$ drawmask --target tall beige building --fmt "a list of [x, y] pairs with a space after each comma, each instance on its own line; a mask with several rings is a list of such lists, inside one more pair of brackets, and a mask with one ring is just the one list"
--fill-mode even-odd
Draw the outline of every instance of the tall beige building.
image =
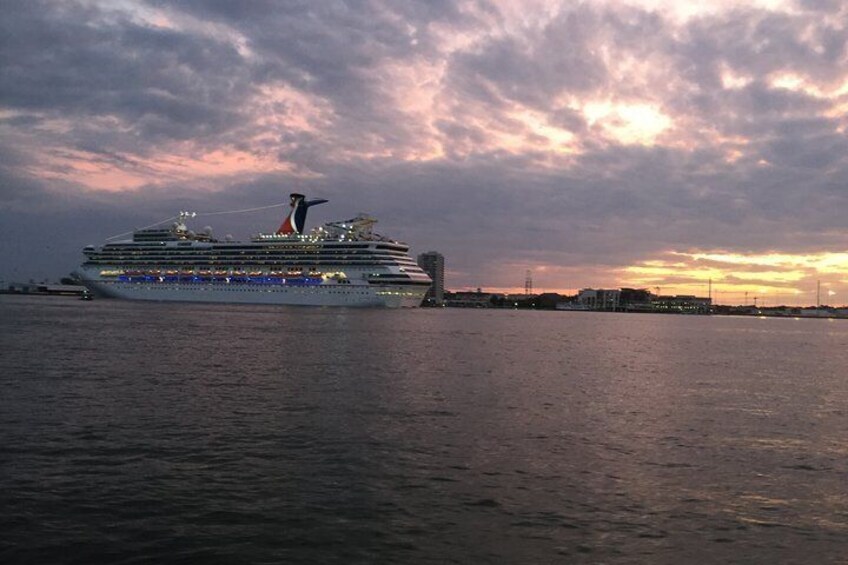
[[429, 251], [418, 255], [417, 261], [422, 270], [429, 275], [433, 282], [425, 298], [425, 302], [441, 306], [444, 302], [444, 259], [443, 255], [435, 251]]

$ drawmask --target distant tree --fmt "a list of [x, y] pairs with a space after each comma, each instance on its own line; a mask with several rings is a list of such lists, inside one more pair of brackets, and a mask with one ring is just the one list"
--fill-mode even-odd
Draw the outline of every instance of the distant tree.
[[541, 309], [555, 309], [557, 304], [563, 300], [563, 297], [557, 293], [544, 293], [537, 296], [535, 300], [536, 306]]

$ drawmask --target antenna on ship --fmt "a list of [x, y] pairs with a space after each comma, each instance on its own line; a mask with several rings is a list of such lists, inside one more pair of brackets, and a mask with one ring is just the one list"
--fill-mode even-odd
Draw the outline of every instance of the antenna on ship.
[[525, 285], [525, 296], [528, 297], [532, 295], [533, 291], [533, 287], [532, 274], [531, 270], [526, 270]]
[[178, 221], [177, 230], [186, 230], [186, 220], [189, 218], [193, 218], [197, 216], [197, 212], [180, 211], [178, 215]]

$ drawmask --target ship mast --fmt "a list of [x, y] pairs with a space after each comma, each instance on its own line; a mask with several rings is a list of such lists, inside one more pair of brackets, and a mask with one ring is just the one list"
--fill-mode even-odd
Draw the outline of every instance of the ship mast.
[[197, 212], [180, 211], [178, 215], [177, 223], [178, 222], [177, 228], [180, 230], [186, 230], [187, 228], [185, 221], [189, 218], [193, 218], [197, 216]]

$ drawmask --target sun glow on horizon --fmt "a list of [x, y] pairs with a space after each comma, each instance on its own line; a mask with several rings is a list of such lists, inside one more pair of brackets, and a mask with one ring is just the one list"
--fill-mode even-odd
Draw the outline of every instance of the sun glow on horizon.
[[[673, 290], [678, 293], [705, 295], [711, 286], [718, 303], [742, 303], [744, 298], [765, 295], [775, 302], [782, 301], [788, 305], [809, 305], [815, 303], [815, 293], [819, 284], [828, 290], [827, 297], [844, 296], [840, 289], [846, 281], [838, 277], [848, 272], [848, 252], [825, 252], [805, 254], [774, 253], [746, 254], [722, 251], [706, 252], [702, 251], [690, 252], [671, 251], [667, 253], [668, 260], [656, 259], [647, 260], [621, 269], [622, 281], [626, 281], [632, 286]], [[848, 303], [848, 295], [842, 300]]]

